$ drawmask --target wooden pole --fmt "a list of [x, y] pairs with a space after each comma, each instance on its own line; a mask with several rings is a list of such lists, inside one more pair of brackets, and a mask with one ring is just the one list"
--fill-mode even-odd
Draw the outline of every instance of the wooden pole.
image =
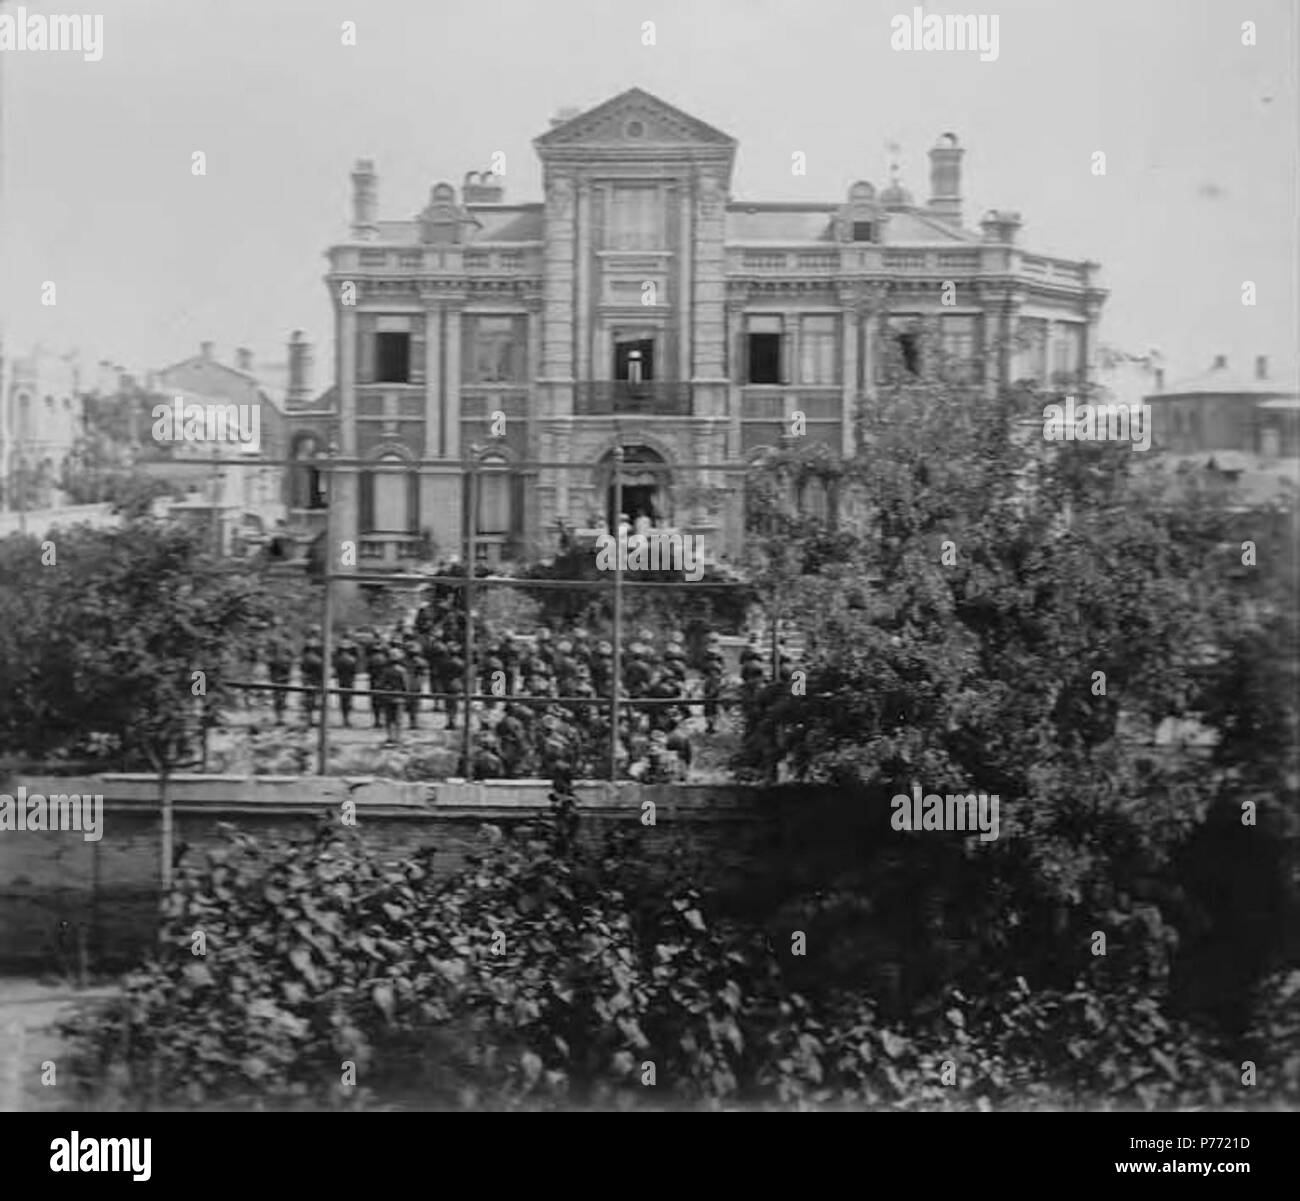
[[318, 755], [317, 774], [323, 776], [327, 774], [329, 739], [328, 731], [329, 689], [332, 653], [333, 589], [330, 567], [333, 557], [331, 541], [334, 486], [331, 460], [333, 455], [327, 452], [325, 474], [326, 504], [322, 562], [323, 570], [322, 625], [322, 686], [320, 696], [320, 726], [318, 734]]
[[474, 674], [473, 662], [474, 650], [473, 594], [476, 553], [476, 528], [478, 516], [478, 491], [479, 487], [477, 446], [471, 448], [470, 461], [468, 465], [469, 492], [465, 542], [464, 628], [464, 703], [462, 742], [465, 778], [470, 781], [475, 777], [471, 753], [472, 738], [471, 721]]
[[616, 782], [618, 777], [619, 718], [621, 671], [622, 615], [622, 556], [624, 552], [622, 524], [622, 466], [624, 454], [623, 447], [614, 448], [613, 465], [615, 560], [613, 583], [613, 645], [610, 708], [610, 723], [609, 768], [611, 782]]

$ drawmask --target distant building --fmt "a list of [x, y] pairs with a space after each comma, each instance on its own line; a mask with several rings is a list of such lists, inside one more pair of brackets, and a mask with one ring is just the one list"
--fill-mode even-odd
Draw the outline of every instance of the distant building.
[[22, 505], [27, 508], [46, 507], [57, 501], [64, 465], [83, 429], [83, 412], [77, 367], [71, 356], [59, 356], [37, 347], [30, 355], [9, 359], [6, 379], [0, 379], [0, 483], [5, 499], [4, 508], [14, 509], [20, 503], [19, 488], [23, 490]]
[[[176, 403], [224, 408], [248, 406], [258, 414], [259, 439], [256, 445], [243, 445], [232, 437], [221, 441], [180, 441], [152, 446], [152, 426], [142, 431], [145, 448], [138, 463], [142, 470], [178, 484], [188, 495], [171, 506], [172, 516], [189, 518], [197, 526], [211, 530], [223, 553], [237, 553], [268, 538], [287, 521], [289, 507], [285, 472], [274, 460], [287, 456], [287, 428], [282, 411], [255, 374], [251, 353], [240, 347], [233, 366], [217, 361], [211, 342], [203, 342], [198, 354], [154, 373], [151, 390], [157, 394], [157, 404]], [[197, 466], [215, 460], [243, 460], [239, 462]], [[165, 453], [165, 459], [146, 454], [151, 450]]]
[[1096, 387], [1098, 403], [1140, 405], [1148, 394], [1162, 390], [1164, 376], [1164, 357], [1158, 349], [1152, 348], [1142, 352], [1133, 352], [1102, 343], [1097, 351], [1092, 382]]
[[1218, 355], [1206, 372], [1166, 387], [1159, 386], [1144, 398], [1152, 408], [1153, 448], [1177, 455], [1192, 455], [1234, 453], [1271, 460], [1300, 457], [1300, 391], [1293, 379], [1273, 379], [1266, 356], [1257, 356], [1252, 372], [1243, 372], [1230, 367], [1226, 356]]

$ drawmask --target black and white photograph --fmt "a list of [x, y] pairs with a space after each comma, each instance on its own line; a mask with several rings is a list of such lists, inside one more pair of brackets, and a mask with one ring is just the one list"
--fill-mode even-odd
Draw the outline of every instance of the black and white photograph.
[[1300, 95], [1300, 12], [1291, 0], [1001, 0], [990, 8], [854, 0], [104, 0], [91, 12], [54, 0], [0, 1], [0, 1109], [39, 1120], [21, 1155], [34, 1180], [83, 1171], [175, 1188], [180, 1131], [287, 1130], [327, 1147], [326, 1114], [375, 1113], [418, 1144], [408, 1113], [871, 1113], [852, 1138], [900, 1138], [879, 1113], [994, 1113], [990, 1120], [924, 1118], [971, 1139], [1007, 1138], [1067, 1173], [1245, 1175], [1279, 1149], [1270, 1116], [1300, 1108]]

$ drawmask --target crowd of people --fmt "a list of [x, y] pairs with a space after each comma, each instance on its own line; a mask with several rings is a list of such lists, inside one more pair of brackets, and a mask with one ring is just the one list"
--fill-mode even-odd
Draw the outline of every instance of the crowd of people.
[[[608, 778], [612, 753], [619, 777], [653, 781], [681, 779], [690, 769], [694, 753], [691, 736], [715, 733], [721, 713], [761, 688], [770, 676], [771, 660], [753, 635], [740, 655], [738, 678], [730, 675], [720, 636], [711, 633], [691, 664], [684, 635], [676, 629], [659, 638], [648, 627], [635, 630], [625, 639], [620, 658], [621, 698], [644, 703], [620, 707], [617, 745], [611, 740], [609, 699], [613, 682], [614, 646], [578, 625], [557, 631], [544, 626], [529, 635], [493, 630], [475, 613], [473, 673], [466, 673], [464, 612], [446, 595], [421, 606], [410, 621], [385, 634], [372, 625], [340, 633], [330, 657], [342, 726], [349, 727], [365, 712], [387, 746], [400, 743], [403, 726], [416, 730], [427, 713], [443, 713], [447, 730], [457, 730], [466, 718], [466, 689], [479, 698], [468, 766], [461, 757], [460, 775], [471, 765], [475, 778], [553, 777], [562, 773], [578, 778]], [[297, 654], [284, 632], [272, 632], [263, 651], [277, 726], [284, 723], [296, 659], [302, 710], [308, 728], [323, 717], [319, 690], [325, 685], [324, 640], [317, 626]], [[792, 669], [788, 656], [779, 657], [783, 676]]]

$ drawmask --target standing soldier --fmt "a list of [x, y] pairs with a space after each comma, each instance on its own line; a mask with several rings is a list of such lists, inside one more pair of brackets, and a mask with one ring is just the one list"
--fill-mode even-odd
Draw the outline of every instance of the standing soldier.
[[385, 745], [392, 745], [400, 742], [400, 714], [401, 696], [396, 694], [404, 693], [407, 688], [407, 677], [402, 665], [396, 658], [396, 653], [385, 653], [377, 674], [378, 690], [386, 694], [378, 698], [385, 731]]
[[[339, 688], [347, 690], [352, 689], [355, 681], [359, 657], [357, 644], [345, 632], [333, 654], [333, 665]], [[342, 722], [345, 727], [350, 727], [350, 714], [352, 706], [352, 695], [348, 690], [340, 693], [339, 703], [342, 716]]]
[[410, 728], [415, 729], [418, 725], [418, 715], [423, 693], [424, 680], [428, 670], [428, 664], [421, 651], [418, 639], [413, 636], [409, 636], [406, 643], [405, 654], [409, 690], [406, 705]]
[[373, 719], [372, 728], [379, 728], [385, 724], [385, 706], [386, 698], [380, 695], [383, 688], [383, 676], [387, 666], [387, 651], [381, 642], [376, 641], [370, 648], [367, 655], [368, 685], [368, 698]]
[[[324, 670], [323, 649], [319, 627], [315, 627], [306, 642], [300, 663], [301, 684], [308, 690], [303, 693], [303, 702], [307, 728], [312, 728], [314, 714], [318, 699], [318, 690], [323, 686]], [[322, 721], [326, 720], [324, 708], [322, 710]]]
[[741, 675], [746, 693], [751, 700], [761, 687], [764, 676], [763, 655], [757, 644], [757, 634], [751, 634], [750, 639], [741, 655]]
[[[459, 698], [464, 697], [464, 682], [465, 664], [462, 647], [459, 643], [450, 643], [444, 645], [444, 668], [446, 675], [446, 691], [451, 694], [447, 700], [447, 729], [456, 729]], [[465, 698], [467, 721], [470, 702]]]
[[725, 658], [720, 639], [716, 633], [710, 633], [705, 658], [705, 668], [704, 689], [705, 701], [704, 710], [707, 732], [711, 734], [715, 733], [718, 710], [718, 699], [721, 694], [725, 672]]
[[[281, 686], [289, 686], [292, 669], [292, 652], [283, 631], [277, 628], [272, 634], [268, 650], [268, 673], [271, 684]], [[288, 694], [280, 686], [272, 690], [272, 702], [276, 718], [276, 726], [282, 726], [285, 708]]]

